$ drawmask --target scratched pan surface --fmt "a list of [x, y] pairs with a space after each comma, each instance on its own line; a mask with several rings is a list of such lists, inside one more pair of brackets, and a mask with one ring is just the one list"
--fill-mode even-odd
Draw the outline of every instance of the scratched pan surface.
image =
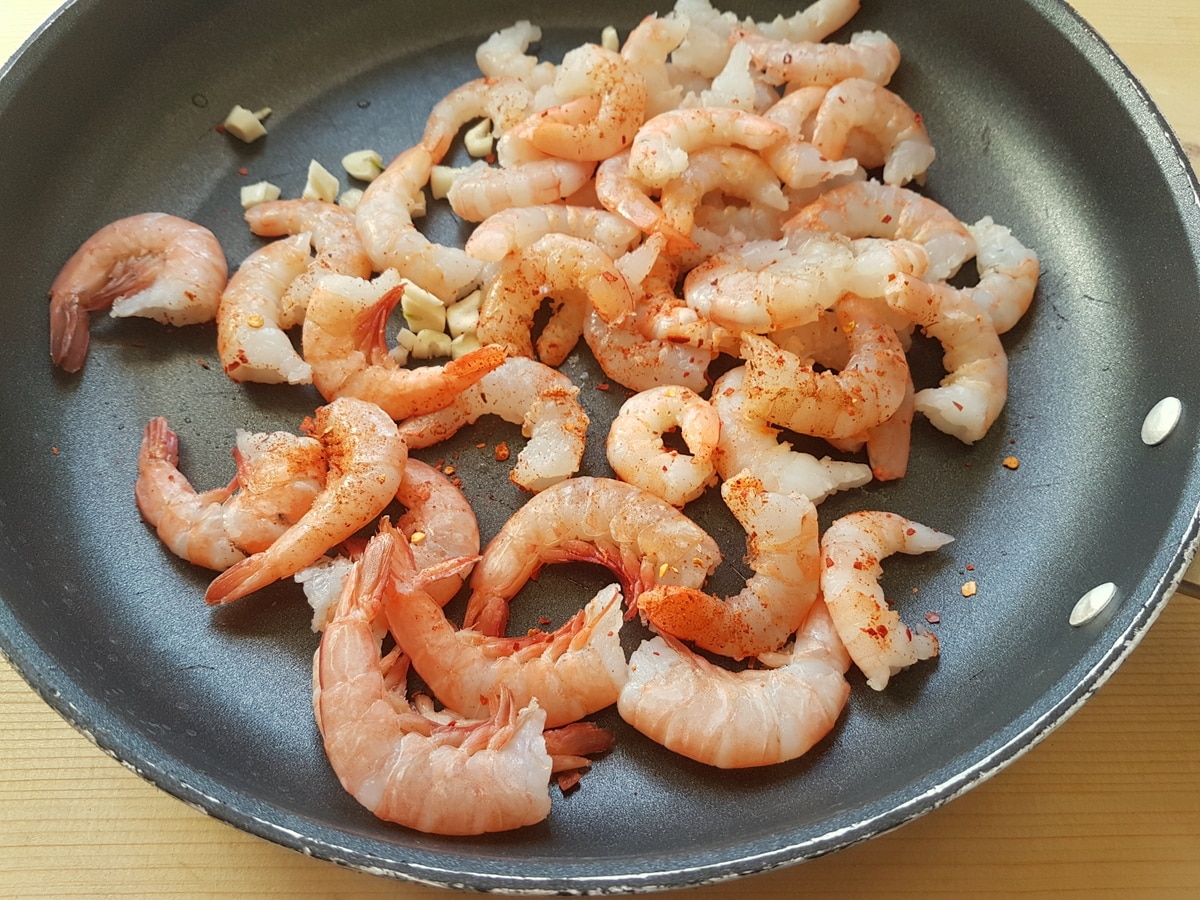
[[[48, 365], [45, 292], [56, 270], [83, 239], [111, 219], [157, 208], [212, 227], [235, 265], [256, 246], [239, 218], [238, 186], [265, 177], [298, 196], [310, 158], [335, 169], [343, 153], [368, 146], [390, 155], [415, 141], [432, 101], [474, 75], [473, 47], [491, 31], [525, 17], [545, 28], [542, 56], [553, 60], [609, 23], [627, 31], [650, 8], [627, 2], [332, 2], [156, 4], [96, 1], [69, 5], [0, 79], [0, 241], [8, 261], [0, 305], [0, 443], [0, 645], [30, 683], [73, 724], [160, 787], [241, 828], [317, 857], [419, 881], [486, 889], [614, 892], [691, 884], [764, 870], [838, 849], [930, 811], [1013, 759], [1091, 694], [1155, 619], [1195, 537], [1198, 376], [1186, 353], [1200, 343], [1196, 301], [1198, 217], [1192, 178], [1164, 124], [1126, 71], [1070, 10], [1049, 1], [991, 3], [986, 16], [955, 0], [896, 3], [867, 0], [855, 28], [885, 28], [906, 54], [893, 85], [924, 115], [939, 152], [926, 191], [968, 221], [991, 214], [1040, 252], [1045, 269], [1033, 312], [1004, 339], [1011, 356], [1011, 402], [987, 438], [970, 449], [917, 422], [910, 477], [828, 500], [822, 522], [861, 505], [895, 510], [957, 536], [945, 552], [890, 564], [884, 583], [910, 622], [936, 610], [944, 654], [873, 693], [855, 672], [849, 706], [831, 735], [800, 761], [761, 770], [725, 774], [674, 756], [635, 734], [610, 712], [597, 718], [616, 732], [616, 746], [541, 826], [473, 840], [421, 835], [377, 821], [340, 790], [321, 752], [309, 709], [309, 664], [316, 643], [299, 590], [289, 582], [215, 612], [200, 601], [207, 575], [170, 557], [139, 519], [130, 494], [141, 427], [150, 416], [167, 415], [181, 435], [185, 471], [202, 487], [226, 482], [235, 428], [294, 430], [320, 400], [313, 390], [234, 386], [217, 367], [212, 326], [170, 331], [148, 322], [97, 320], [85, 371], [68, 377]], [[486, 425], [422, 456], [454, 460], [488, 538], [522, 500], [490, 452], [499, 439], [521, 446], [515, 427]], [[594, 569], [551, 570], [517, 603], [518, 628], [546, 614], [557, 623], [606, 580]], [[626, 393], [598, 390], [600, 372], [579, 353], [568, 364], [594, 417], [585, 472], [604, 475], [605, 423]], [[728, 559], [715, 587], [736, 591], [744, 540], [712, 495], [688, 510], [720, 537]], [[233, 104], [274, 107], [269, 138], [248, 148], [212, 130]], [[1184, 399], [1182, 424], [1162, 447], [1146, 448], [1137, 435], [1144, 412], [1167, 393]], [[1070, 628], [1066, 614], [1085, 589], [1113, 580], [1120, 602], [1086, 627]], [[444, 243], [465, 238], [452, 217], [434, 207], [427, 227]], [[936, 351], [917, 352], [916, 378], [925, 385], [938, 378]], [[781, 10], [749, 2], [741, 12], [761, 17]], [[970, 601], [958, 591], [968, 577], [980, 585]], [[1010, 453], [1022, 460], [1016, 472], [1000, 466]]]

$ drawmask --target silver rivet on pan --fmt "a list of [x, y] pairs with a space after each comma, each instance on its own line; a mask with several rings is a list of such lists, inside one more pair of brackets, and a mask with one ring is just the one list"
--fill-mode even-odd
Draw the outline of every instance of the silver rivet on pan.
[[1141, 438], [1145, 444], [1152, 446], [1160, 443], [1172, 432], [1180, 419], [1182, 408], [1181, 402], [1177, 397], [1169, 396], [1159, 401], [1149, 412], [1143, 422], [1141, 430]]
[[1117, 589], [1115, 583], [1107, 582], [1092, 588], [1079, 599], [1070, 613], [1069, 622], [1071, 626], [1080, 626], [1091, 620], [1109, 605], [1116, 595]]

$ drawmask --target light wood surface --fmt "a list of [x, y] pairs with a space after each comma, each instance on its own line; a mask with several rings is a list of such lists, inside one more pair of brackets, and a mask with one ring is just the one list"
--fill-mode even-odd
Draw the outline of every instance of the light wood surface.
[[[799, 866], [719, 886], [677, 893], [689, 897], [821, 897], [1035, 896], [1063, 892], [1085, 897], [1200, 897], [1200, 659], [1200, 602], [1178, 595], [1124, 666], [1076, 716], [1002, 773], [941, 809], [883, 837]], [[446, 892], [363, 875], [310, 859], [210, 819], [138, 778], [100, 751], [43, 703], [7, 665], [0, 661], [0, 897], [386, 896], [396, 898], [447, 896]], [[1075, 6], [1117, 50], [1160, 106], [1194, 159], [1200, 151], [1200, 3], [1195, 0], [1079, 0]], [[0, 13], [0, 59], [6, 59], [55, 7], [53, 0], [6, 0]]]

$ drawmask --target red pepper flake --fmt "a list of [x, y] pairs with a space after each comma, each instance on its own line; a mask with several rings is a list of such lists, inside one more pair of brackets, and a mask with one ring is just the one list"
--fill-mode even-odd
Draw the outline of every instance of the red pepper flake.
[[964, 568], [968, 571], [974, 571], [976, 567], [972, 564], [967, 564]]
[[964, 408], [962, 404], [956, 401], [952, 401], [952, 403], [960, 412]]
[[606, 391], [610, 390], [610, 384], [606, 382], [601, 382], [596, 385], [597, 389], [602, 391]]
[[941, 620], [940, 615], [936, 612], [926, 612], [924, 619], [930, 624], [940, 624]]
[[906, 536], [912, 536], [916, 534], [915, 528], [910, 527], [906, 529]]
[[475, 445], [477, 449], [483, 449], [487, 446], [485, 442], [480, 442]]
[[548, 617], [544, 616], [540, 616], [538, 620], [539, 624], [544, 626], [550, 624], [552, 620]]
[[196, 361], [200, 366], [206, 370], [210, 368], [209, 363], [205, 360], [201, 358], [197, 358]]
[[223, 123], [219, 123], [214, 126], [214, 130], [218, 133], [222, 134], [226, 133], [226, 129]]
[[245, 176], [249, 175], [249, 170], [245, 167], [240, 167], [237, 171], [239, 175]]
[[970, 468], [974, 465], [971, 461], [967, 461], [966, 463], [965, 461], [965, 467]]
[[826, 556], [825, 563], [827, 568], [834, 566], [834, 562], [832, 558]]
[[1014, 456], [1007, 456], [1002, 462], [1003, 466], [1011, 470], [1017, 470], [1020, 464], [1018, 457]]
[[1016, 438], [1013, 438], [1009, 440], [1010, 445], [1014, 445], [1018, 442]]
[[56, 446], [52, 446], [51, 448], [51, 452], [52, 454], [57, 456], [60, 452], [58, 447]]
[[853, 569], [861, 571], [864, 567], [863, 562], [860, 560], [855, 560], [853, 564]]
[[451, 479], [451, 483], [457, 488], [462, 489], [463, 485], [462, 479], [457, 476]]
[[494, 451], [494, 458], [498, 461], [507, 461], [510, 456], [510, 451], [506, 442], [498, 442]]

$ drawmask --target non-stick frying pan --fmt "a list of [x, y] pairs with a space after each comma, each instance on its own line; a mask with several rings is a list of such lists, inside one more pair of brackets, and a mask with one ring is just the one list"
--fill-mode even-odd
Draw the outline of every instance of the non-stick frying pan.
[[[892, 509], [957, 536], [940, 554], [892, 562], [885, 583], [908, 618], [939, 611], [943, 656], [874, 693], [855, 675], [850, 705], [832, 734], [801, 761], [768, 769], [723, 773], [676, 757], [640, 738], [610, 712], [597, 718], [617, 734], [616, 747], [542, 826], [470, 841], [421, 835], [378, 822], [341, 791], [323, 758], [309, 710], [309, 665], [316, 640], [296, 586], [279, 585], [217, 612], [200, 602], [207, 574], [170, 557], [139, 519], [131, 497], [137, 441], [146, 418], [166, 414], [182, 436], [185, 471], [200, 486], [226, 481], [234, 429], [294, 429], [320, 400], [312, 390], [235, 386], [218, 369], [211, 326], [169, 331], [149, 322], [96, 320], [90, 361], [78, 377], [51, 370], [43, 295], [59, 266], [96, 227], [131, 212], [164, 209], [211, 226], [235, 264], [257, 245], [242, 225], [236, 192], [247, 179], [271, 179], [296, 196], [311, 158], [333, 167], [345, 152], [372, 146], [388, 156], [415, 141], [431, 102], [473, 75], [473, 48], [486, 33], [525, 17], [544, 27], [543, 56], [552, 59], [612, 23], [625, 32], [650, 8], [613, 0], [586, 5], [448, 2], [432, 12], [408, 3], [78, 3], [68, 6], [0, 79], [0, 153], [5, 178], [0, 238], [11, 262], [0, 305], [0, 354], [11, 389], [2, 393], [4, 465], [0, 482], [0, 645], [25, 677], [62, 714], [163, 789], [256, 834], [325, 859], [421, 881], [486, 889], [613, 892], [700, 883], [805, 859], [877, 834], [947, 801], [1005, 764], [1087, 699], [1151, 624], [1190, 558], [1200, 494], [1195, 460], [1197, 375], [1180, 361], [1196, 340], [1198, 205], [1191, 171], [1157, 113], [1110, 52], [1064, 5], [1042, 1], [990, 4], [986, 15], [961, 2], [867, 3], [852, 27], [886, 29], [906, 54], [894, 87], [923, 113], [939, 154], [925, 190], [969, 222], [990, 214], [1040, 252], [1044, 273], [1032, 314], [1008, 335], [1012, 388], [1006, 412], [985, 440], [969, 448], [919, 423], [908, 478], [833, 497], [822, 506], [822, 523], [859, 506]], [[424, 458], [453, 458], [488, 537], [523, 499], [478, 443], [521, 442], [514, 429], [488, 423]], [[558, 621], [605, 579], [590, 568], [551, 570], [517, 604], [517, 629], [547, 613]], [[729, 562], [713, 582], [718, 592], [736, 588], [743, 539], [713, 497], [689, 510], [722, 541]], [[246, 148], [212, 129], [234, 103], [274, 108], [267, 140]], [[1138, 438], [1143, 415], [1166, 394], [1183, 398], [1183, 421], [1167, 441], [1151, 449]], [[584, 352], [567, 363], [600, 424], [624, 396], [588, 388], [603, 378]], [[1118, 599], [1090, 624], [1072, 628], [1066, 616], [1085, 590], [1112, 580]], [[428, 231], [444, 243], [464, 238], [452, 215], [433, 209]], [[603, 424], [595, 426], [584, 470], [604, 475]], [[917, 379], [937, 379], [937, 351], [917, 352]], [[969, 564], [980, 593], [967, 600], [959, 591]], [[739, 11], [761, 17], [781, 10], [759, 2]]]

